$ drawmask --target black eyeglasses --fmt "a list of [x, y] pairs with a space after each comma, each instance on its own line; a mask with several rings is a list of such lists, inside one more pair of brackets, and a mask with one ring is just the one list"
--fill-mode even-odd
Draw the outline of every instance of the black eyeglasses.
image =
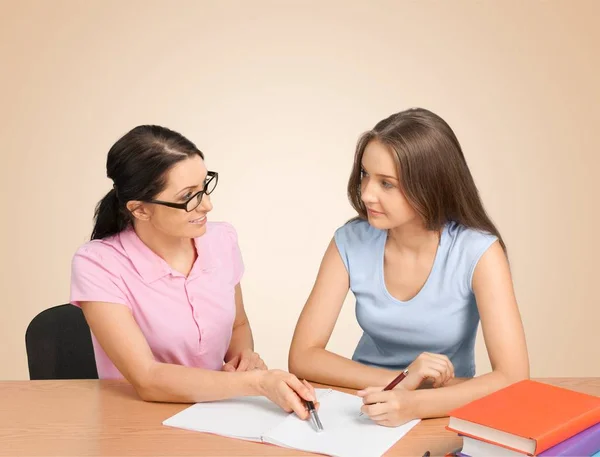
[[199, 206], [204, 195], [208, 195], [212, 193], [216, 187], [218, 180], [218, 172], [208, 171], [203, 189], [193, 195], [185, 202], [181, 203], [177, 203], [154, 200], [149, 200], [147, 203], [157, 204], [173, 208], [180, 209], [190, 212], [194, 210]]

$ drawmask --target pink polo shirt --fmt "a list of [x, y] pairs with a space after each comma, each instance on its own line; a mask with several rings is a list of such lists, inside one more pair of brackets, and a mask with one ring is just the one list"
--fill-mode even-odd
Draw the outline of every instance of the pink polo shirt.
[[[244, 268], [235, 230], [230, 224], [223, 222], [208, 222], [206, 233], [194, 240], [198, 256], [187, 278], [182, 274], [171, 269], [169, 265], [145, 245], [131, 228], [109, 238], [91, 241], [79, 248], [72, 261], [71, 294], [71, 303], [77, 306], [83, 301], [116, 303], [127, 307], [142, 331], [157, 361], [216, 370], [220, 370], [230, 342], [235, 314], [235, 287], [241, 279]], [[105, 353], [92, 333], [92, 337], [98, 373], [101, 379], [123, 377]]]

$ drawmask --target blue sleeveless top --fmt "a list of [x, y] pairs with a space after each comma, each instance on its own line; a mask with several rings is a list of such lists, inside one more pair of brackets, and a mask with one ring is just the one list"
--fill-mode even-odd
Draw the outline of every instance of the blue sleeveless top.
[[394, 298], [386, 289], [383, 272], [384, 250], [388, 231], [373, 228], [366, 220], [354, 220], [337, 229], [334, 238], [339, 252], [349, 274], [350, 288], [356, 299], [356, 316], [363, 333], [351, 359], [365, 364], [395, 370], [403, 370], [422, 352], [445, 354], [455, 367], [455, 377], [473, 377], [475, 373], [474, 348], [479, 316], [472, 285], [472, 277], [476, 264], [482, 255], [498, 237], [493, 235], [468, 228], [453, 222], [446, 223], [443, 228], [433, 267], [422, 289], [411, 300], [403, 301]]

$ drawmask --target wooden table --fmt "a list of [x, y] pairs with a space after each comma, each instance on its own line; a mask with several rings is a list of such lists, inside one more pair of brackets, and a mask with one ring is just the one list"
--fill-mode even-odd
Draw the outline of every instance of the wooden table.
[[[184, 404], [169, 404], [149, 403], [139, 400], [131, 386], [123, 381], [89, 381], [74, 380], [70, 381], [0, 381], [0, 456], [292, 456], [306, 456], [311, 454], [263, 444], [248, 442], [163, 426], [162, 421], [189, 406]], [[440, 456], [462, 445], [460, 438], [444, 429], [448, 418], [423, 420], [392, 448], [386, 456], [422, 456], [427, 449], [434, 455]], [[600, 396], [600, 378], [542, 378], [541, 381]]]

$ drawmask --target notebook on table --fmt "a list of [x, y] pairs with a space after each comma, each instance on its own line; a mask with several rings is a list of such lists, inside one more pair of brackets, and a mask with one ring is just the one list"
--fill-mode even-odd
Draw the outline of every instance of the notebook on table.
[[366, 416], [360, 416], [362, 398], [330, 389], [315, 389], [320, 404], [319, 415], [325, 431], [317, 432], [310, 421], [303, 421], [294, 414], [288, 414], [264, 397], [243, 397], [217, 402], [198, 403], [165, 420], [164, 425], [188, 430], [215, 434], [249, 441], [262, 442], [294, 449], [339, 457], [380, 457], [420, 421], [414, 420], [396, 428], [379, 426]]

